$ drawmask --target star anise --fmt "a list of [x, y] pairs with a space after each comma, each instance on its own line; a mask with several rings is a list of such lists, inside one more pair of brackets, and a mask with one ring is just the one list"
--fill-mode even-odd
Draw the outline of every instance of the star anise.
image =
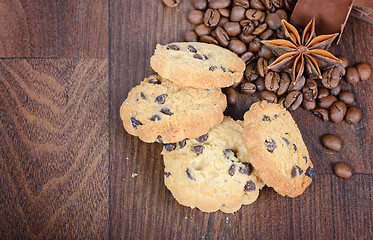
[[327, 35], [321, 35], [316, 37], [315, 30], [315, 18], [312, 18], [304, 30], [301, 39], [299, 33], [295, 27], [284, 20], [282, 20], [282, 25], [286, 36], [289, 40], [280, 39], [263, 41], [261, 42], [274, 52], [274, 54], [279, 57], [267, 68], [273, 71], [280, 72], [288, 70], [291, 72], [292, 81], [292, 85], [295, 85], [300, 79], [305, 72], [307, 73], [309, 78], [318, 79], [323, 78], [319, 69], [337, 65], [342, 62], [332, 54], [326, 50], [338, 35], [338, 33]]

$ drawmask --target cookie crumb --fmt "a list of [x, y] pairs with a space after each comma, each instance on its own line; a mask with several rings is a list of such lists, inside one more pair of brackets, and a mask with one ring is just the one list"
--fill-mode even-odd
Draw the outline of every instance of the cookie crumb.
[[133, 177], [137, 177], [139, 175], [136, 173], [132, 173], [131, 175], [132, 179]]

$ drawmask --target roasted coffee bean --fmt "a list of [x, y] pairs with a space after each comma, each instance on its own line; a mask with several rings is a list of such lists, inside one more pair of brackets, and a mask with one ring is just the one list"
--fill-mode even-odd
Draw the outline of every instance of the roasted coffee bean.
[[205, 134], [195, 139], [199, 142], [203, 142], [207, 140], [208, 138], [208, 134], [209, 133]]
[[313, 110], [312, 113], [323, 120], [324, 121], [329, 121], [329, 111], [326, 109], [321, 108], [317, 108]]
[[[265, 77], [267, 73], [268, 60], [264, 58], [261, 57], [257, 62], [257, 70], [258, 74], [262, 77]], [[268, 88], [267, 90], [269, 90]]]
[[338, 101], [336, 97], [332, 95], [329, 95], [323, 98], [319, 99], [318, 100], [317, 105], [321, 108], [330, 108], [333, 103]]
[[238, 54], [242, 54], [247, 51], [247, 47], [245, 43], [240, 40], [231, 40], [228, 46], [229, 49], [234, 52]]
[[327, 134], [323, 136], [322, 135], [321, 141], [322, 145], [326, 148], [333, 151], [340, 151], [341, 149], [342, 143], [339, 137], [336, 136], [332, 134]]
[[217, 9], [213, 9], [209, 8], [209, 10], [208, 8], [204, 14], [204, 18], [203, 20], [205, 25], [209, 27], [216, 27], [214, 26], [218, 25], [220, 18], [220, 14], [218, 10]]
[[259, 0], [250, 0], [250, 6], [255, 9], [262, 10], [266, 9], [265, 8], [261, 1]]
[[284, 32], [281, 28], [280, 28], [276, 30], [276, 36], [281, 39], [284, 39], [286, 36]]
[[165, 145], [164, 143], [164, 147], [167, 151], [171, 151], [175, 150], [176, 146], [176, 144], [174, 143], [166, 143]]
[[329, 117], [331, 121], [335, 123], [339, 123], [343, 120], [347, 110], [346, 106], [343, 102], [339, 101], [335, 102], [334, 102], [330, 108], [330, 112]]
[[246, 9], [242, 7], [238, 6], [234, 6], [231, 11], [230, 18], [230, 20], [234, 22], [238, 22], [244, 19], [245, 19], [245, 15]]
[[233, 4], [234, 6], [238, 6], [246, 8], [249, 8], [250, 7], [249, 0], [233, 0]]
[[131, 117], [130, 120], [131, 123], [134, 128], [137, 129], [138, 126], [143, 125], [141, 122], [134, 117]]
[[329, 91], [328, 89], [323, 87], [324, 88], [319, 88], [318, 90], [318, 94], [317, 98], [320, 99], [325, 97], [329, 95]]
[[195, 29], [196, 34], [200, 37], [205, 35], [209, 35], [211, 32], [212, 31], [211, 28], [208, 27], [204, 24], [199, 24], [201, 25], [197, 25]]
[[203, 23], [204, 17], [204, 13], [202, 11], [198, 10], [192, 10], [188, 13], [187, 17], [188, 21], [193, 24], [197, 25]]
[[160, 95], [155, 98], [155, 102], [159, 104], [164, 104], [168, 95], [166, 94], [162, 94]]
[[226, 22], [223, 26], [224, 30], [228, 33], [229, 36], [238, 36], [241, 32], [241, 27], [239, 23], [237, 22]]
[[222, 8], [218, 9], [222, 18], [222, 16], [228, 18], [230, 17], [231, 11], [229, 9], [225, 8]]
[[256, 190], [256, 186], [254, 182], [252, 180], [248, 180], [250, 181], [247, 181], [244, 187], [244, 190], [247, 192], [255, 191]]
[[229, 169], [228, 172], [229, 175], [233, 176], [235, 172], [236, 165], [234, 164], [232, 164]]
[[274, 7], [277, 8], [282, 8], [284, 5], [284, 1], [282, 0], [271, 0]]
[[255, 57], [254, 53], [250, 52], [246, 52], [241, 55], [241, 59], [247, 64], [251, 62]]
[[176, 50], [176, 51], [180, 49], [179, 46], [178, 46], [174, 44], [170, 44], [172, 45], [168, 45], [166, 49], [169, 50]]
[[258, 77], [257, 66], [256, 68], [257, 63], [254, 61], [248, 64], [244, 73], [245, 78], [249, 81], [251, 82], [252, 81], [256, 80]]
[[[280, 77], [278, 73], [270, 71], [270, 72], [267, 73], [265, 77], [265, 89], [269, 91], [275, 92], [279, 87]], [[259, 60], [258, 63], [259, 65]]]
[[348, 91], [342, 91], [339, 95], [338, 97], [340, 101], [344, 102], [346, 105], [353, 104], [354, 102], [354, 96], [352, 92], [347, 90]]
[[330, 95], [337, 96], [340, 94], [342, 87], [341, 80], [338, 85], [334, 88], [330, 90]]
[[352, 175], [352, 170], [350, 166], [346, 163], [342, 162], [338, 162], [334, 164], [333, 169], [334, 174], [338, 176], [339, 177], [347, 179], [351, 177]]
[[291, 91], [301, 91], [305, 84], [305, 78], [303, 75], [298, 79], [300, 80], [291, 83], [288, 90]]
[[281, 96], [282, 95], [286, 93], [290, 84], [291, 81], [289, 73], [281, 72], [280, 78], [279, 87], [277, 90], [277, 95]]
[[358, 70], [354, 67], [348, 67], [346, 71], [346, 81], [350, 84], [355, 84], [359, 82], [360, 80], [360, 76]]
[[305, 85], [302, 90], [304, 98], [309, 101], [314, 100], [315, 100], [318, 94], [318, 90], [316, 81], [312, 79], [307, 79]]
[[265, 23], [261, 25], [255, 28], [255, 29], [252, 33], [252, 34], [257, 35], [259, 35], [263, 33], [267, 28], [267, 24]]
[[283, 19], [287, 21], [288, 17], [286, 11], [282, 9], [278, 9], [274, 12], [281, 17], [279, 18], [282, 19]]
[[240, 24], [242, 28], [242, 34], [247, 35], [251, 34], [254, 31], [255, 27], [252, 21], [245, 19], [247, 20], [244, 20], [240, 21]]
[[[261, 34], [260, 34], [259, 38], [262, 40], [267, 40], [271, 38], [274, 34], [274, 31], [272, 29], [268, 29], [265, 31]], [[272, 57], [274, 55], [270, 55], [272, 56], [268, 58], [268, 59]], [[271, 54], [272, 54], [272, 53], [270, 50]]]
[[253, 83], [247, 82], [240, 85], [240, 92], [244, 94], [251, 94], [255, 93], [256, 89], [256, 85]]
[[173, 8], [177, 6], [178, 6], [178, 5], [180, 2], [180, 0], [162, 0], [164, 4], [168, 7]]
[[260, 96], [262, 100], [265, 100], [272, 103], [277, 103], [277, 98], [276, 94], [272, 93], [274, 92], [266, 91], [262, 91], [261, 93], [260, 91]]
[[211, 36], [205, 35], [206, 36], [202, 36], [200, 39], [201, 42], [212, 44], [219, 45], [219, 42], [215, 38]]
[[264, 78], [260, 77], [255, 81], [256, 88], [258, 92], [261, 92], [265, 90], [264, 82]]
[[303, 99], [303, 94], [299, 91], [291, 91], [286, 97], [284, 103], [284, 108], [285, 106], [288, 110], [293, 111], [299, 107], [302, 103]]
[[268, 11], [273, 8], [274, 8], [274, 7], [271, 0], [261, 0], [262, 3], [266, 9]]
[[347, 58], [343, 56], [341, 56], [337, 58], [341, 60], [341, 65], [343, 68], [347, 68], [349, 66], [349, 62]]
[[251, 34], [247, 35], [246, 35], [242, 33], [239, 35], [239, 39], [247, 44], [250, 44], [256, 37], [256, 36]]
[[228, 105], [233, 106], [231, 105], [236, 105], [238, 101], [238, 96], [236, 92], [232, 87], [227, 87], [229, 88], [225, 88], [223, 91], [227, 98], [227, 101]]
[[220, 17], [220, 20], [218, 24], [219, 27], [223, 27], [226, 22], [229, 22], [229, 18], [225, 17]]
[[339, 83], [340, 82], [340, 78], [332, 78], [329, 76], [328, 75], [326, 70], [322, 75], [322, 83], [325, 88], [332, 89], [336, 87]]
[[347, 111], [345, 118], [346, 122], [351, 124], [355, 124], [359, 122], [361, 119], [362, 115], [362, 111], [358, 108], [354, 106], [351, 106]]
[[371, 75], [372, 71], [372, 70], [369, 64], [367, 63], [360, 63], [356, 65], [356, 69], [357, 69], [360, 76], [360, 80], [363, 81], [365, 81], [369, 79]]
[[169, 116], [173, 115], [172, 111], [168, 108], [163, 108], [159, 111], [162, 113], [166, 115], [170, 115]]
[[268, 152], [273, 153], [273, 152], [277, 147], [276, 142], [272, 139], [268, 139], [270, 140], [265, 140], [265, 145], [268, 151]]
[[207, 6], [208, 1], [206, 0], [193, 0], [192, 3], [193, 8], [199, 10], [205, 10]]
[[229, 6], [231, 2], [230, 0], [209, 0], [209, 7], [215, 9], [225, 8]]
[[185, 139], [181, 141], [179, 141], [179, 147], [180, 149], [184, 148], [186, 144], [186, 140]]
[[252, 171], [252, 166], [248, 163], [241, 163], [243, 164], [239, 167], [239, 171], [241, 174], [250, 175]]
[[261, 11], [254, 9], [248, 9], [245, 14], [247, 19], [248, 19], [252, 21], [257, 21], [261, 18], [264, 13]]
[[267, 47], [264, 45], [263, 45], [258, 52], [258, 57], [267, 59], [271, 59], [274, 56], [271, 50]]
[[255, 52], [259, 51], [262, 46], [261, 41], [259, 38], [255, 38], [249, 45], [250, 52], [251, 51]]
[[218, 26], [215, 30], [216, 38], [219, 43], [224, 47], [228, 46], [229, 42], [230, 39], [228, 34], [227, 33], [223, 28], [219, 27]]
[[268, 25], [268, 27], [274, 30], [276, 30], [280, 28], [281, 26], [281, 19], [279, 15], [275, 13], [271, 13], [267, 15], [265, 20]]
[[258, 21], [253, 21], [254, 27], [255, 27], [259, 26], [260, 22]]
[[185, 42], [196, 42], [198, 41], [198, 37], [196, 33], [193, 31], [187, 31], [185, 32], [184, 33], [184, 34], [183, 38]]
[[305, 99], [303, 99], [302, 106], [304, 109], [309, 110], [313, 110], [316, 106], [316, 100], [313, 100], [309, 101]]

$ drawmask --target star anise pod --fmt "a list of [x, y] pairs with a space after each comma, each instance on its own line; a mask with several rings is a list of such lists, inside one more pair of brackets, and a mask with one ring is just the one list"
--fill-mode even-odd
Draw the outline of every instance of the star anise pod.
[[272, 50], [274, 54], [279, 57], [267, 68], [277, 72], [287, 71], [287, 70], [291, 72], [292, 82], [291, 86], [296, 84], [300, 79], [304, 72], [308, 73], [308, 78], [319, 79], [323, 78], [319, 69], [337, 65], [342, 62], [332, 54], [326, 50], [338, 35], [338, 33], [327, 35], [321, 35], [316, 37], [315, 30], [315, 18], [312, 18], [304, 30], [301, 39], [299, 33], [295, 27], [284, 20], [282, 20], [282, 24], [286, 37], [290, 40], [279, 39], [262, 41], [262, 43]]

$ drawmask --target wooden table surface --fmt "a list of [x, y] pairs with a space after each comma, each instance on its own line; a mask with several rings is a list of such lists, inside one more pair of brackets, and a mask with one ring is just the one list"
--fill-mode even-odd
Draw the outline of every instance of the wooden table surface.
[[[324, 123], [305, 110], [298, 110], [292, 113], [301, 131], [318, 174], [303, 195], [294, 199], [278, 195], [270, 188], [263, 189], [257, 201], [233, 214], [205, 213], [179, 205], [164, 185], [162, 160], [160, 153], [162, 146], [158, 144], [146, 144], [124, 132], [118, 110], [130, 89], [152, 73], [149, 63], [155, 44], [182, 40], [183, 31], [193, 28], [186, 20], [186, 14], [191, 8], [191, 0], [182, 0], [178, 9], [166, 9], [159, 0], [0, 0], [0, 239], [75, 239], [79, 238], [90, 239], [329, 239], [373, 239], [373, 159], [373, 79], [351, 86], [356, 98], [356, 105], [363, 109], [363, 118], [357, 125]], [[333, 49], [334, 54], [346, 56], [352, 63], [367, 61], [373, 67], [373, 26], [351, 17], [348, 22], [340, 45]], [[331, 152], [324, 149], [319, 142], [319, 137], [327, 132], [342, 136], [343, 147], [340, 152]], [[348, 180], [335, 177], [330, 166], [337, 161], [346, 161], [354, 168], [354, 175]], [[243, 114], [258, 97], [241, 95], [238, 106], [228, 109], [226, 113], [236, 118], [242, 118]]]

